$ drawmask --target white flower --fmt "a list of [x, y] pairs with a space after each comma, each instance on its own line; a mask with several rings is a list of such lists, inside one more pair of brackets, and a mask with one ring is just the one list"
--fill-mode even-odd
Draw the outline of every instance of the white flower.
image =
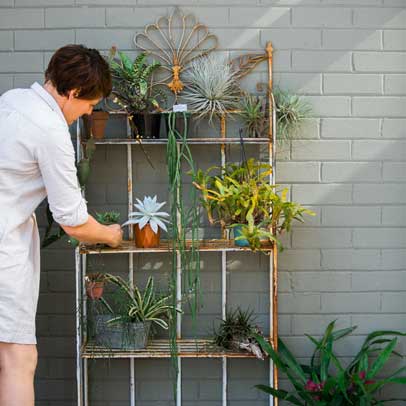
[[167, 202], [159, 203], [157, 201], [157, 196], [152, 197], [145, 196], [143, 202], [138, 199], [136, 204], [133, 205], [139, 210], [129, 213], [129, 220], [123, 224], [123, 226], [133, 224], [137, 224], [141, 230], [145, 225], [149, 223], [155, 235], [158, 231], [158, 227], [159, 227], [167, 232], [167, 228], [165, 224], [169, 222], [165, 217], [169, 217], [169, 214], [165, 212], [159, 211]]

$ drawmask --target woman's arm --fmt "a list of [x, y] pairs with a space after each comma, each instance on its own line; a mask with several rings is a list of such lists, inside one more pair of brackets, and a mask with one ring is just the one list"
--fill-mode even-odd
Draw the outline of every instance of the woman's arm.
[[120, 245], [122, 241], [122, 236], [123, 234], [120, 225], [114, 224], [115, 225], [106, 226], [99, 223], [89, 214], [87, 222], [81, 225], [72, 227], [73, 226], [69, 226], [61, 225], [64, 231], [70, 236], [82, 242], [85, 242], [91, 244], [100, 243], [104, 243], [112, 247], [116, 247]]

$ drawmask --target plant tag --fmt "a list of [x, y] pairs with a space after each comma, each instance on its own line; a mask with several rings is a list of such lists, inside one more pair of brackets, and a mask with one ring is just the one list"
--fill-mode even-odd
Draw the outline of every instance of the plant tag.
[[175, 104], [177, 105], [173, 105], [173, 112], [186, 112], [187, 110], [187, 104]]

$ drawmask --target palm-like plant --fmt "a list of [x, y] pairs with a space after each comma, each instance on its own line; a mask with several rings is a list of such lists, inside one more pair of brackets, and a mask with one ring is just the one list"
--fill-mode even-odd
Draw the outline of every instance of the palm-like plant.
[[145, 196], [143, 201], [136, 199], [137, 203], [133, 205], [139, 210], [129, 214], [129, 220], [122, 225], [138, 224], [139, 228], [143, 229], [146, 224], [150, 224], [151, 228], [155, 234], [158, 232], [158, 227], [159, 227], [167, 232], [167, 228], [165, 224], [169, 222], [166, 218], [170, 216], [167, 212], [159, 211], [167, 202], [157, 203], [157, 196], [152, 197]]
[[134, 113], [153, 110], [159, 107], [157, 97], [163, 94], [155, 89], [152, 82], [152, 74], [160, 67], [160, 63], [155, 61], [150, 64], [147, 63], [147, 55], [144, 53], [140, 53], [133, 62], [124, 52], [118, 51], [116, 47], [111, 47], [109, 62], [113, 80], [113, 89], [112, 93], [114, 102], [118, 104], [129, 113]]
[[190, 68], [185, 76], [186, 88], [184, 94], [185, 101], [188, 103], [189, 109], [198, 113], [198, 117], [208, 117], [211, 123], [214, 116], [219, 116], [225, 114], [229, 111], [237, 108], [241, 91], [238, 84], [237, 78], [230, 65], [225, 59], [217, 55], [210, 54], [210, 55], [196, 59], [192, 63]]
[[[406, 367], [400, 368], [388, 377], [379, 379], [376, 376], [391, 356], [396, 355], [402, 357], [395, 349], [397, 338], [390, 338], [386, 336], [406, 336], [406, 333], [395, 331], [375, 331], [367, 336], [360, 350], [347, 367], [342, 366], [339, 360], [333, 351], [334, 343], [354, 331], [356, 327], [347, 328], [334, 331], [335, 320], [328, 325], [322, 338], [318, 340], [308, 335], [307, 336], [316, 347], [311, 358], [310, 365], [301, 365], [293, 356], [281, 339], [278, 339], [278, 348], [277, 352], [259, 335], [255, 336], [262, 348], [272, 359], [280, 371], [286, 374], [294, 389], [290, 392], [264, 385], [256, 385], [257, 388], [278, 398], [288, 401], [292, 404], [302, 406], [359, 406], [382, 405], [387, 401], [380, 401], [375, 398], [376, 393], [384, 386], [389, 383], [406, 384], [406, 376], [398, 376], [405, 371]], [[332, 373], [331, 366], [338, 372]]]

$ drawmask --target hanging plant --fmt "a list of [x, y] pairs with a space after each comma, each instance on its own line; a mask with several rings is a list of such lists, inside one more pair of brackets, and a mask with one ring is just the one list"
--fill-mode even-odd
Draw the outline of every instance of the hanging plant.
[[[184, 206], [183, 199], [182, 176], [182, 163], [186, 164], [190, 169], [193, 179], [196, 173], [195, 164], [187, 142], [187, 123], [186, 116], [184, 112], [184, 130], [182, 134], [177, 131], [175, 125], [176, 113], [169, 113], [168, 119], [169, 127], [167, 149], [167, 161], [169, 180], [170, 210], [170, 217], [169, 240], [171, 241], [172, 265], [170, 284], [172, 311], [169, 328], [171, 356], [176, 378], [179, 372], [177, 356], [178, 352], [177, 343], [177, 330], [176, 315], [180, 304], [177, 297], [178, 273], [177, 275], [178, 253], [182, 272], [183, 297], [189, 303], [193, 321], [195, 320], [198, 308], [198, 299], [200, 287], [200, 259], [198, 245], [199, 213], [197, 194], [193, 187], [189, 198], [190, 204], [189, 210]], [[186, 233], [189, 228], [191, 235], [190, 247], [186, 240]], [[176, 399], [176, 390], [174, 390], [175, 395]]]

